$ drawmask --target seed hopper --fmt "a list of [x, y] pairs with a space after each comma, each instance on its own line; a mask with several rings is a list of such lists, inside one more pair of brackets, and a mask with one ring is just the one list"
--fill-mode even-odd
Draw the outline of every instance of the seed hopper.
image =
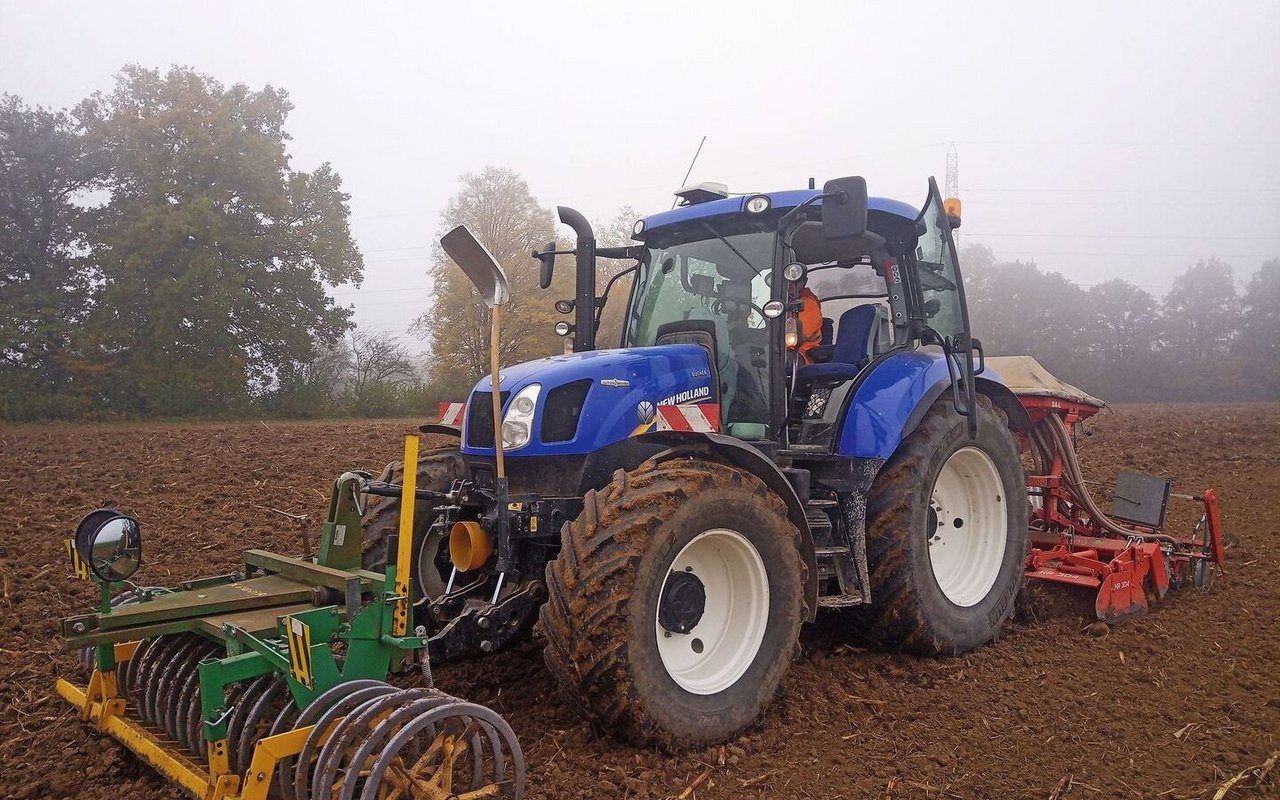
[[[1092, 497], [1076, 453], [1076, 437], [1081, 423], [1104, 409], [1104, 402], [1058, 380], [1029, 356], [988, 358], [989, 365], [1003, 377], [1028, 413], [1032, 427], [1019, 436], [1025, 452], [1029, 451], [1036, 466], [1027, 479], [1031, 505], [1029, 538], [1031, 548], [1025, 564], [1029, 578], [1097, 590], [1096, 611], [1099, 619], [1110, 622], [1149, 611], [1150, 600], [1163, 598], [1170, 588], [1186, 585], [1207, 589], [1225, 560], [1218, 501], [1212, 488], [1193, 496], [1171, 492], [1172, 480], [1131, 472], [1118, 473], [1111, 511], [1104, 511]], [[1166, 510], [1171, 499], [1200, 503], [1203, 511], [1190, 533], [1182, 537], [1166, 530]]]

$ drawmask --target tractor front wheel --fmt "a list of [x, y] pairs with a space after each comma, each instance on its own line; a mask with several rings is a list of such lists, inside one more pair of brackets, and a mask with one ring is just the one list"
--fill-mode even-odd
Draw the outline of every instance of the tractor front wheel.
[[549, 600], [540, 611], [546, 661], [573, 706], [600, 729], [636, 743], [675, 749], [728, 740], [754, 721], [772, 699], [794, 653], [803, 610], [804, 565], [799, 555], [800, 533], [788, 518], [784, 502], [751, 473], [711, 461], [688, 458], [646, 462], [630, 472], [617, 471], [608, 487], [587, 493], [582, 516], [564, 526], [560, 556], [546, 567]]
[[877, 476], [867, 500], [867, 550], [871, 587], [871, 605], [855, 611], [873, 642], [925, 655], [957, 655], [993, 640], [1014, 609], [1014, 600], [1021, 586], [1028, 543], [1025, 477], [1016, 442], [1004, 414], [979, 394], [974, 411], [978, 416], [978, 437], [969, 439], [966, 419], [955, 412], [949, 397], [937, 401]]

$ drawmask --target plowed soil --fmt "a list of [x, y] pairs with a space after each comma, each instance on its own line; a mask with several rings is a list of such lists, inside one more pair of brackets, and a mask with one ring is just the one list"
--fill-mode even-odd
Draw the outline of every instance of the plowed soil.
[[[755, 728], [725, 747], [671, 756], [619, 744], [580, 723], [558, 696], [535, 642], [515, 651], [436, 670], [437, 682], [448, 692], [486, 704], [505, 716], [520, 736], [529, 763], [532, 798], [1023, 798], [1210, 797], [1223, 782], [1280, 750], [1280, 406], [1122, 407], [1099, 416], [1081, 442], [1083, 464], [1105, 505], [1117, 469], [1170, 475], [1178, 492], [1217, 486], [1223, 507], [1229, 565], [1210, 591], [1172, 593], [1151, 615], [1109, 627], [1094, 622], [1090, 596], [1067, 588], [1036, 586], [1025, 591], [1017, 618], [999, 642], [957, 659], [924, 659], [858, 648], [841, 615], [825, 615], [803, 633], [800, 651], [774, 704]], [[56, 676], [79, 676], [72, 655], [60, 651], [57, 621], [94, 603], [94, 587], [70, 579], [60, 545], [83, 513], [97, 506], [119, 506], [142, 519], [148, 554], [138, 579], [153, 585], [232, 570], [246, 546], [296, 553], [316, 540], [333, 478], [352, 467], [375, 471], [396, 456], [411, 422], [380, 422], [10, 426], [0, 429], [0, 570], [0, 620], [0, 796], [11, 798], [168, 798], [182, 795], [112, 741], [90, 733], [51, 689]], [[1260, 781], [1251, 776], [1235, 784], [1227, 798], [1280, 796], [1279, 766]], [[1170, 524], [1183, 530], [1197, 513], [1191, 504], [1174, 500]]]

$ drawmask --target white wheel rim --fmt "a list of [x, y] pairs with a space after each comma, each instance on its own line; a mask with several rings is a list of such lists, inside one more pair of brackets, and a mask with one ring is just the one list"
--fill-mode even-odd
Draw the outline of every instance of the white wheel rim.
[[[684, 634], [668, 631], [654, 618], [659, 655], [668, 674], [683, 690], [700, 695], [715, 694], [733, 685], [753, 663], [761, 647], [768, 621], [769, 587], [764, 562], [756, 549], [742, 534], [726, 529], [713, 529], [702, 533], [686, 544], [671, 563], [667, 576], [673, 571], [691, 572], [702, 582], [706, 597], [703, 614], [695, 626]], [[659, 603], [668, 584], [664, 576]]]
[[1007, 507], [998, 470], [989, 456], [979, 448], [965, 447], [952, 454], [942, 468], [934, 485], [926, 522], [930, 563], [937, 584], [949, 601], [958, 606], [968, 607], [978, 604], [988, 595], [999, 576], [1008, 535]]

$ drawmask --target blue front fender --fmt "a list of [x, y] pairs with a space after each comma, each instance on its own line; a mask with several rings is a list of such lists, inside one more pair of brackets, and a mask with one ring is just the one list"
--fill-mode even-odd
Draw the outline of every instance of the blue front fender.
[[843, 423], [838, 448], [840, 455], [858, 457], [888, 459], [918, 420], [912, 416], [923, 403], [931, 403], [937, 396], [936, 387], [950, 382], [945, 358], [939, 353], [912, 351], [893, 354], [875, 366], [872, 372], [856, 389]]

